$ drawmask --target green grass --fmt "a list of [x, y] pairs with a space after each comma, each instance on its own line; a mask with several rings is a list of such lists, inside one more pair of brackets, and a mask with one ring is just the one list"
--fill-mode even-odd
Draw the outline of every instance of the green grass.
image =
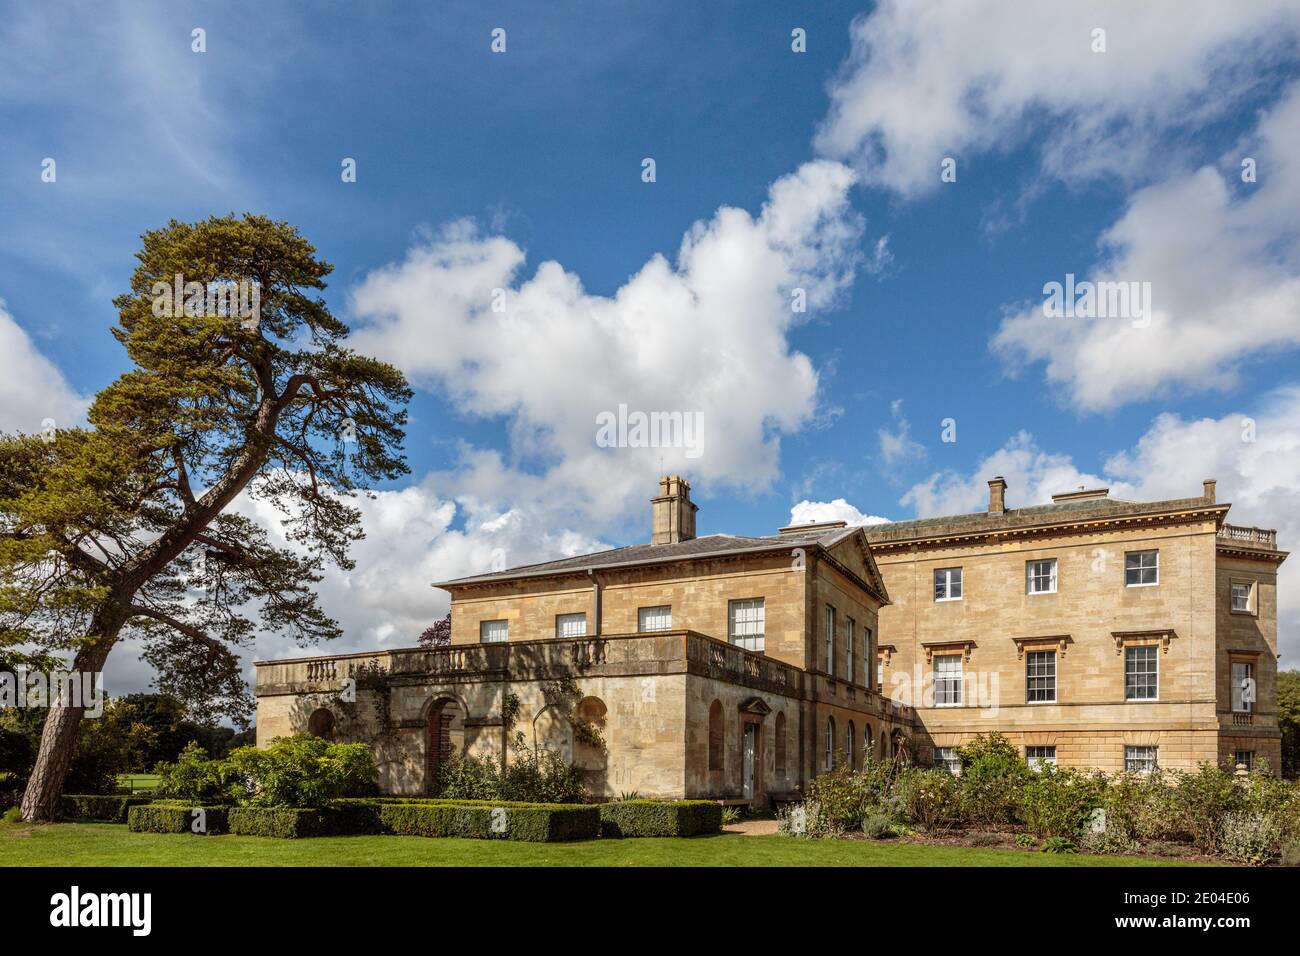
[[1136, 858], [1056, 855], [1019, 851], [856, 841], [808, 841], [789, 837], [725, 834], [710, 837], [597, 840], [566, 844], [529, 844], [516, 842], [384, 836], [366, 836], [287, 840], [252, 837], [130, 833], [125, 826], [108, 824], [58, 824], [38, 826], [0, 823], [0, 865], [25, 866], [342, 866], [359, 865], [414, 866], [1072, 866], [1132, 866], [1179, 865], [1173, 861]]
[[126, 788], [133, 792], [152, 790], [156, 787], [160, 779], [158, 774], [139, 773], [135, 774], [122, 774], [117, 777], [119, 786]]

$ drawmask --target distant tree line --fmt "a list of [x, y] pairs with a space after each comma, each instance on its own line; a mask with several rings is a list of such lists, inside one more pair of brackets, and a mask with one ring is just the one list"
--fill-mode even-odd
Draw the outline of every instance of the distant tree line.
[[[85, 720], [81, 724], [65, 790], [70, 793], [112, 793], [121, 774], [151, 772], [159, 762], [174, 762], [188, 743], [195, 742], [212, 758], [223, 758], [231, 749], [254, 743], [254, 729], [238, 732], [231, 727], [190, 719], [182, 702], [168, 694], [139, 693], [106, 700], [102, 718]], [[21, 787], [34, 766], [47, 710], [28, 708], [0, 710], [0, 788]]]

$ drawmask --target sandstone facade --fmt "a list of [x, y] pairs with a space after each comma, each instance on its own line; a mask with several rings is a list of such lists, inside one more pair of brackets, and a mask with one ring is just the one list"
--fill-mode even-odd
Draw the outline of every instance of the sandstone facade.
[[[1280, 750], [1276, 713], [1276, 570], [1284, 558], [1270, 532], [1227, 525], [1208, 481], [1201, 497], [1154, 503], [1120, 502], [1098, 491], [1062, 495], [1049, 507], [1007, 509], [1005, 481], [994, 479], [988, 513], [857, 528], [835, 523], [787, 528], [767, 537], [694, 536], [695, 510], [687, 481], [665, 477], [653, 502], [652, 543], [442, 583], [452, 596], [451, 646], [258, 663], [258, 742], [305, 730], [372, 744], [387, 793], [431, 793], [439, 762], [453, 749], [508, 761], [518, 734], [579, 764], [591, 793], [758, 801], [797, 797], [813, 777], [835, 763], [900, 756], [941, 763], [974, 734], [1000, 730], [1030, 757], [1115, 771], [1145, 760], [1172, 769], [1264, 758], [1276, 769]], [[548, 703], [548, 690], [568, 676], [582, 698], [569, 714]], [[593, 746], [576, 725], [593, 724], [603, 745]]]

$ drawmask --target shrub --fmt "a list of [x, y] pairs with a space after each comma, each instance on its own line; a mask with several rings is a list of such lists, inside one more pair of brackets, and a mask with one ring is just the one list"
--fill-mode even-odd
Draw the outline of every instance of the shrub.
[[588, 797], [582, 784], [582, 771], [553, 753], [520, 745], [503, 772], [498, 759], [484, 755], [480, 756], [456, 753], [439, 764], [439, 795], [445, 798], [540, 803], [584, 803]]
[[910, 769], [899, 775], [896, 781], [896, 793], [906, 820], [932, 832], [944, 829], [959, 821], [961, 804], [958, 780], [945, 770], [926, 770]]
[[1108, 829], [1114, 824], [1136, 841], [1159, 840], [1170, 840], [1180, 836], [1180, 815], [1176, 805], [1174, 790], [1168, 783], [1165, 774], [1158, 770], [1148, 773], [1122, 773], [1110, 778], [1104, 794], [1103, 807], [1106, 811]]
[[783, 808], [778, 815], [778, 833], [807, 838], [815, 838], [839, 836], [844, 832], [842, 828], [838, 828], [826, 817], [817, 801], [810, 799], [798, 804], [790, 804]]
[[0, 771], [0, 811], [20, 804], [26, 781], [16, 774], [3, 771]]
[[1296, 867], [1300, 866], [1300, 841], [1292, 841], [1283, 847], [1280, 864], [1285, 867]]
[[974, 777], [981, 780], [1009, 777], [1024, 777], [1030, 770], [1018, 751], [1005, 736], [998, 732], [977, 735], [966, 744], [957, 748], [957, 755], [961, 762], [963, 777]]
[[1040, 852], [1054, 854], [1076, 854], [1078, 849], [1074, 842], [1066, 838], [1057, 836], [1047, 839], [1040, 848]]
[[975, 847], [982, 847], [995, 846], [1001, 844], [1001, 839], [998, 834], [986, 831], [973, 831], [970, 835], [970, 844]]
[[862, 832], [870, 839], [890, 839], [899, 836], [898, 831], [886, 815], [879, 813], [870, 813], [862, 820]]
[[1038, 841], [1032, 834], [1026, 833], [1018, 833], [1015, 839], [1016, 844], [1021, 847], [1031, 849], [1037, 845]]
[[1052, 765], [1045, 765], [1026, 778], [1021, 790], [1020, 817], [1032, 833], [1041, 838], [1059, 837], [1069, 841], [1079, 836], [1091, 818], [1092, 811], [1102, 803], [1105, 786], [1104, 778], [1095, 774], [1091, 775], [1070, 769], [1059, 769]]
[[1199, 851], [1212, 854], [1219, 848], [1222, 828], [1227, 816], [1244, 809], [1246, 792], [1233, 775], [1206, 762], [1194, 773], [1175, 773], [1173, 803], [1179, 829], [1188, 834]]
[[229, 767], [219, 770], [226, 780], [237, 781], [234, 795], [241, 804], [251, 806], [302, 808], [319, 808], [340, 797], [365, 796], [374, 792], [377, 772], [370, 749], [366, 744], [337, 744], [304, 733], [290, 737], [277, 739], [266, 749], [245, 747], [234, 750], [228, 759]]
[[[157, 802], [131, 807], [128, 814], [128, 828], [133, 832], [172, 833], [192, 833], [202, 835], [222, 834], [228, 831], [228, 808], [224, 806], [195, 806], [188, 803], [172, 803]], [[196, 828], [196, 823], [200, 823], [201, 828]], [[201, 809], [202, 815], [195, 814]]]
[[721, 817], [721, 822], [722, 826], [732, 826], [741, 822], [743, 815], [741, 811], [736, 807], [732, 806], [726, 806], [722, 808]]
[[192, 740], [184, 746], [175, 763], [159, 762], [154, 770], [161, 777], [154, 791], [156, 797], [192, 802], [197, 805], [232, 802], [243, 791], [242, 780], [236, 777], [230, 762], [209, 759], [205, 750]]
[[1007, 776], [986, 776], [964, 773], [958, 780], [958, 794], [960, 805], [960, 815], [964, 823], [985, 826], [994, 826], [1014, 823], [1018, 818], [1022, 790], [1025, 778], [1019, 775]]
[[710, 801], [667, 801], [635, 800], [603, 804], [599, 808], [602, 835], [610, 837], [686, 837], [719, 832], [723, 823], [723, 809], [720, 804]]
[[1108, 817], [1104, 828], [1097, 832], [1088, 827], [1079, 839], [1080, 847], [1088, 852], [1100, 854], [1128, 854], [1137, 852], [1140, 844], [1133, 836], [1127, 825], [1120, 819], [1112, 819]]
[[587, 798], [581, 769], [550, 751], [527, 748], [516, 753], [508, 763], [501, 778], [500, 798], [515, 801], [557, 804], [584, 803]]
[[858, 826], [863, 817], [867, 806], [868, 790], [865, 778], [846, 766], [840, 766], [816, 777], [809, 785], [807, 792], [807, 800], [816, 804], [823, 824], [835, 833]]
[[126, 823], [129, 809], [149, 802], [149, 797], [135, 797], [120, 795], [101, 795], [65, 794], [60, 798], [58, 816], [61, 820], [75, 822], [95, 822]]
[[1267, 813], [1244, 811], [1226, 814], [1219, 825], [1220, 848], [1223, 854], [1234, 861], [1255, 865], [1262, 865], [1268, 862], [1277, 854], [1281, 840], [1280, 828], [1274, 819]]

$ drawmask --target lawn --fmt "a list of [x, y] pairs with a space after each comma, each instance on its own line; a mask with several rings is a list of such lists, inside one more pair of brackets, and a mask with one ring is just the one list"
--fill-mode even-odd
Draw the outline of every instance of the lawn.
[[157, 787], [160, 778], [159, 774], [139, 773], [137, 774], [122, 774], [118, 776], [118, 784], [134, 792], [150, 791]]
[[726, 834], [711, 837], [599, 840], [560, 844], [384, 836], [363, 836], [292, 840], [251, 837], [136, 834], [117, 824], [60, 824], [37, 826], [19, 823], [0, 823], [0, 866], [367, 866], [908, 866], [1133, 866], [1180, 865], [1174, 861], [1121, 857], [1054, 855], [1013, 850], [932, 846], [899, 842], [812, 841], [780, 836], [749, 836]]

